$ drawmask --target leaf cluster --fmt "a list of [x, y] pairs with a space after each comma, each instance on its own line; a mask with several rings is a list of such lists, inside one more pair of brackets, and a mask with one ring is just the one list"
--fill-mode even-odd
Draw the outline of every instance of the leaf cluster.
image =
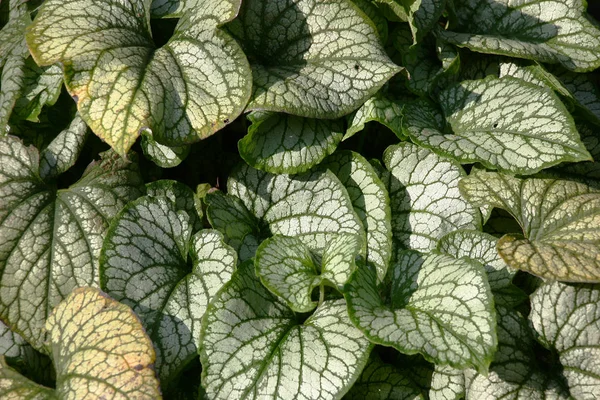
[[246, 0], [9, 0], [0, 2], [0, 398], [13, 399], [255, 399], [600, 399], [600, 50], [599, 9], [579, 0]]

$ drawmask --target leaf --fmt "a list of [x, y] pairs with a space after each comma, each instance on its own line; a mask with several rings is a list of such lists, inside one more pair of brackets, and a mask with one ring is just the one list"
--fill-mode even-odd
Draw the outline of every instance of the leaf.
[[463, 371], [447, 366], [440, 366], [436, 365], [431, 382], [431, 388], [429, 392], [429, 400], [457, 400], [465, 398], [465, 380]]
[[388, 23], [381, 11], [374, 3], [369, 0], [352, 0], [352, 4], [353, 3], [372, 21], [375, 26], [380, 39], [380, 43], [384, 45], [387, 41], [388, 35]]
[[148, 196], [157, 197], [165, 197], [174, 202], [178, 211], [184, 211], [188, 217], [189, 224], [193, 233], [203, 228], [202, 222], [197, 210], [195, 194], [188, 186], [178, 181], [172, 180], [159, 180], [146, 184], [146, 192]]
[[497, 173], [479, 172], [462, 179], [460, 185], [461, 191], [475, 206], [487, 204], [504, 209], [512, 214], [522, 227], [524, 236], [517, 234], [507, 234], [500, 239], [497, 245], [498, 252], [509, 266], [532, 273], [543, 278], [576, 282], [596, 282], [600, 280], [600, 245], [598, 228], [600, 224], [600, 194], [598, 190], [581, 183], [554, 179], [520, 179]]
[[389, 196], [384, 184], [379, 178], [374, 168], [358, 153], [347, 151], [340, 151], [329, 157], [323, 165], [333, 172], [340, 180], [347, 190], [355, 211], [366, 230], [367, 261], [376, 267], [378, 279], [382, 280], [386, 273], [391, 257], [392, 247], [391, 213]]
[[258, 220], [250, 212], [239, 198], [230, 195], [226, 195], [218, 191], [206, 194], [205, 201], [207, 205], [207, 218], [213, 228], [216, 229], [225, 235], [226, 242], [235, 249], [239, 256], [240, 261], [245, 261], [253, 257], [256, 250], [261, 241], [259, 238], [261, 234]]
[[77, 160], [85, 142], [87, 135], [87, 126], [78, 114], [77, 114], [67, 128], [59, 133], [59, 134], [40, 154], [40, 163], [39, 168], [41, 179], [53, 178], [63, 173], [73, 166]]
[[405, 106], [405, 101], [394, 100], [379, 92], [364, 103], [357, 111], [348, 118], [348, 128], [344, 136], [344, 140], [353, 136], [364, 129], [366, 123], [375, 121], [389, 128], [401, 140], [407, 139], [402, 130], [403, 110]]
[[496, 246], [498, 239], [488, 234], [479, 231], [457, 230], [446, 235], [440, 239], [437, 246], [437, 250], [441, 252], [452, 256], [458, 259], [462, 257], [467, 257], [482, 264], [486, 270], [488, 281], [492, 291], [499, 291], [512, 286], [512, 280], [516, 272], [516, 269], [510, 269], [502, 259], [496, 250]]
[[570, 70], [581, 72], [600, 67], [600, 57], [597, 50], [600, 46], [600, 32], [593, 23], [585, 17], [585, 3], [581, 0], [537, 0], [522, 4], [513, 3], [508, 0], [467, 0], [456, 4], [456, 14], [459, 19], [459, 32], [438, 30], [439, 36], [449, 42], [478, 52], [504, 55], [535, 60], [547, 63], [559, 63]]
[[99, 286], [98, 257], [109, 222], [128, 201], [138, 197], [141, 193], [141, 178], [136, 164], [125, 161], [113, 153], [104, 153], [101, 160], [90, 164], [81, 179], [67, 189], [55, 189], [40, 178], [38, 150], [25, 146], [16, 138], [8, 136], [0, 139], [0, 196], [3, 200], [0, 205], [0, 316], [14, 330], [23, 336], [38, 350], [42, 349], [45, 338], [43, 326], [53, 307], [66, 297], [75, 287], [83, 285]]
[[253, 113], [248, 117], [252, 120], [252, 124], [248, 129], [248, 134], [238, 142], [239, 153], [246, 162], [254, 168], [277, 174], [285, 173], [292, 174], [305, 172], [321, 162], [328, 155], [335, 151], [343, 136], [343, 126], [341, 121], [337, 120], [333, 121], [299, 117], [280, 113]]
[[445, 0], [403, 0], [404, 5], [415, 44], [421, 42], [425, 35], [435, 27], [445, 8]]
[[190, 145], [174, 146], [168, 146], [161, 144], [154, 140], [151, 134], [147, 131], [142, 132], [141, 148], [145, 156], [161, 168], [172, 168], [177, 166], [186, 159], [190, 151]]
[[360, 235], [364, 239], [365, 235], [363, 227], [353, 208], [351, 201], [345, 188], [331, 171], [318, 170], [300, 175], [274, 175], [242, 165], [232, 172], [227, 183], [228, 193], [239, 198], [247, 209], [258, 221], [262, 238], [277, 234], [285, 236], [295, 236], [311, 249], [316, 251], [324, 249], [334, 235], [340, 233], [348, 233]]
[[377, 91], [386, 81], [399, 71], [399, 67], [392, 63], [381, 46], [377, 32], [371, 21], [351, 3], [345, 0], [334, 0], [325, 2], [314, 0], [247, 0], [242, 3], [239, 17], [228, 25], [229, 30], [241, 43], [251, 63], [254, 83], [253, 93], [248, 106], [248, 110], [263, 110], [283, 112], [309, 118], [338, 118], [354, 110]]
[[360, 400], [367, 399], [376, 400], [374, 399], [419, 400], [425, 399], [419, 388], [408, 375], [401, 369], [382, 361], [380, 357], [372, 353], [370, 359], [359, 378], [350, 391], [344, 398], [350, 400], [355, 399]]
[[97, 289], [85, 287], [77, 289], [55, 308], [46, 324], [50, 339], [49, 346], [57, 373], [56, 390], [43, 387], [27, 379], [11, 369], [0, 359], [0, 394], [4, 399], [13, 394], [17, 398], [33, 398], [37, 392], [41, 395], [35, 399], [100, 398], [118, 397], [124, 399], [161, 399], [159, 384], [152, 367], [155, 356], [151, 341], [145, 333], [137, 317], [128, 307], [113, 300]]
[[598, 78], [591, 74], [577, 74], [556, 66], [551, 66], [548, 71], [553, 74], [569, 92], [575, 100], [575, 104], [580, 108], [589, 120], [597, 125], [600, 125], [600, 90], [598, 86]]
[[573, 286], [556, 282], [545, 284], [532, 295], [530, 320], [541, 341], [550, 348], [558, 352], [558, 356], [563, 368], [563, 374], [568, 384], [570, 395], [577, 399], [592, 399], [600, 397], [600, 351], [597, 338], [600, 330], [600, 311], [598, 307], [600, 300], [600, 292], [598, 286]]
[[[356, 267], [355, 258], [359, 253], [361, 248], [360, 236], [345, 233], [339, 235], [331, 240], [321, 254], [311, 254], [310, 249], [297, 238], [276, 235], [262, 242], [256, 253], [255, 264], [256, 275], [270, 292], [284, 300], [290, 309], [300, 313], [312, 311], [318, 304], [311, 299], [312, 289], [326, 284], [341, 290]], [[320, 263], [316, 261], [317, 256], [321, 259]]]
[[370, 268], [358, 268], [346, 286], [344, 295], [348, 303], [348, 311], [351, 320], [372, 342], [393, 347], [406, 354], [421, 353], [429, 362], [461, 368], [470, 366], [486, 371], [496, 349], [495, 316], [491, 292], [481, 265], [465, 258], [458, 259], [434, 252], [426, 255], [410, 250], [399, 253], [388, 274], [390, 284], [389, 303], [381, 298], [377, 288], [375, 272]]
[[31, 21], [25, 3], [12, 7], [9, 13], [9, 21], [0, 31], [0, 41], [3, 45], [0, 48], [0, 66], [1, 70], [0, 81], [0, 86], [2, 90], [0, 93], [0, 134], [4, 134], [5, 129], [13, 109], [20, 95], [25, 77], [25, 68], [28, 52], [23, 35], [26, 27]]
[[[154, 197], [146, 196], [128, 204], [112, 223], [103, 246], [101, 258], [102, 286], [110, 295], [131, 306], [141, 320], [155, 346], [157, 354], [156, 367], [163, 386], [169, 387], [176, 376], [197, 354], [197, 345], [200, 335], [200, 321], [211, 299], [232, 274], [237, 260], [234, 250], [222, 243], [222, 237], [217, 231], [203, 230], [192, 237], [189, 218], [185, 212], [178, 210], [176, 203], [165, 197]], [[188, 265], [188, 251], [194, 267]]]
[[63, 75], [60, 66], [55, 64], [50, 66], [41, 68], [36, 65], [32, 58], [28, 57], [25, 62], [23, 73], [24, 73], [20, 96], [17, 100], [13, 112], [19, 118], [35, 122], [39, 122], [39, 115], [44, 105], [52, 105], [56, 103], [61, 92], [63, 81]]
[[[215, 3], [204, 0], [180, 19], [173, 35], [166, 45], [157, 49], [151, 38], [149, 24], [150, 0], [130, 0], [123, 2], [112, 0], [71, 0], [67, 3], [61, 0], [50, 0], [44, 2], [27, 34], [27, 42], [34, 58], [39, 65], [48, 65], [58, 62], [63, 62], [67, 89], [77, 102], [79, 112], [91, 129], [123, 157], [142, 131], [149, 130], [158, 142], [173, 146], [186, 144], [208, 137], [241, 114], [249, 97], [251, 86], [249, 66], [243, 53], [234, 40], [217, 27], [236, 17], [239, 1], [222, 0]], [[73, 28], [61, 29], [66, 23]]]
[[0, 355], [5, 359], [6, 364], [13, 368], [21, 374], [43, 385], [50, 385], [54, 383], [56, 379], [52, 360], [47, 356], [37, 351], [30, 345], [19, 335], [11, 331], [8, 326], [0, 321]]
[[303, 323], [298, 321], [296, 315], [266, 289], [255, 276], [251, 261], [240, 265], [229, 283], [224, 286], [210, 305], [203, 320], [200, 348], [200, 356], [203, 368], [202, 375], [203, 386], [210, 398], [233, 398], [237, 399], [260, 398], [339, 399], [352, 385], [366, 364], [372, 346], [349, 321], [344, 300], [327, 300]]
[[198, 5], [203, 5], [204, 0], [153, 0], [151, 3], [151, 18], [178, 18], [191, 10]]
[[392, 228], [394, 240], [404, 248], [426, 251], [435, 248], [438, 239], [448, 233], [458, 229], [478, 229], [481, 225], [479, 212], [462, 197], [458, 189], [458, 179], [466, 175], [459, 164], [453, 161], [439, 157], [427, 150], [406, 142], [391, 146], [386, 150], [383, 157], [387, 168], [390, 172], [388, 187], [392, 214]]
[[[425, 101], [405, 107], [405, 129], [413, 141], [442, 155], [453, 158], [462, 163], [479, 162], [489, 168], [521, 174], [531, 174], [564, 161], [575, 161], [590, 160], [590, 155], [581, 141], [572, 118], [558, 97], [549, 89], [539, 87], [511, 77], [505, 77], [500, 79], [488, 78], [483, 80], [465, 81], [442, 92], [439, 97], [442, 113], [432, 104]], [[445, 120], [452, 129], [445, 129]]]
[[467, 387], [466, 399], [494, 400], [498, 399], [517, 400], [542, 399], [570, 399], [559, 374], [553, 373], [542, 365], [534, 352], [535, 343], [526, 321], [519, 313], [501, 307], [497, 308], [498, 321], [498, 349], [487, 376], [470, 371]]

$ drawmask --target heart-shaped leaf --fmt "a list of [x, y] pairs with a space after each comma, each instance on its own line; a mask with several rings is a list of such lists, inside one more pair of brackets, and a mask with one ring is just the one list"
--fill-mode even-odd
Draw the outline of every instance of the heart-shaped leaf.
[[[236, 263], [236, 254], [231, 248], [223, 243], [221, 234], [211, 230], [202, 230], [192, 237], [188, 214], [178, 209], [176, 203], [164, 197], [154, 197], [146, 196], [131, 203], [114, 219], [103, 246], [101, 260], [102, 286], [110, 295], [131, 306], [140, 318], [155, 346], [157, 353], [157, 368], [163, 386], [169, 387], [176, 376], [197, 354], [197, 345], [200, 335], [200, 321], [212, 297], [230, 278]], [[193, 267], [189, 268], [188, 251], [191, 256]]]
[[348, 312], [353, 323], [373, 342], [393, 347], [404, 353], [410, 354], [421, 353], [428, 360], [437, 364], [462, 368], [470, 366], [483, 371], [487, 370], [496, 348], [495, 317], [493, 298], [483, 268], [479, 263], [463, 258], [459, 259], [433, 252], [427, 255], [410, 250], [399, 253], [396, 261], [388, 272], [390, 283], [389, 304], [380, 297], [374, 270], [368, 267], [358, 268], [346, 286], [344, 295], [348, 303]]
[[110, 221], [127, 202], [138, 197], [143, 188], [137, 165], [124, 160], [112, 152], [104, 153], [102, 159], [89, 165], [80, 180], [66, 189], [58, 189], [40, 178], [40, 163], [38, 149], [24, 146], [21, 141], [11, 136], [0, 138], [0, 230], [0, 314], [13, 330], [19, 333], [37, 349], [41, 349], [45, 339], [44, 324], [53, 307], [66, 297], [76, 286], [99, 286], [98, 259], [103, 241]]
[[521, 174], [531, 174], [560, 162], [590, 160], [590, 155], [581, 141], [572, 118], [560, 99], [550, 89], [540, 87], [512, 77], [496, 78], [491, 77], [481, 80], [465, 81], [442, 92], [439, 96], [441, 111], [432, 103], [424, 101], [406, 105], [404, 127], [409, 136], [417, 143], [445, 156], [453, 158], [462, 163], [479, 162], [489, 168]]
[[563, 368], [563, 374], [568, 384], [570, 394], [576, 399], [594, 399], [600, 397], [600, 349], [598, 345], [598, 337], [600, 330], [600, 288], [596, 286], [573, 286], [556, 282], [542, 286], [534, 293], [531, 300], [531, 313], [529, 318], [541, 341], [550, 348], [556, 351]]
[[509, 234], [502, 237], [497, 244], [498, 252], [509, 266], [527, 271], [544, 278], [576, 282], [600, 282], [600, 191], [582, 183], [553, 179], [521, 179], [497, 173], [479, 171], [463, 179], [460, 184], [461, 190], [474, 205], [490, 205], [507, 210], [521, 225], [524, 236], [517, 234]]
[[244, 0], [238, 18], [228, 25], [229, 30], [242, 44], [252, 66], [254, 89], [248, 106], [249, 110], [266, 110], [283, 112], [310, 118], [336, 118], [344, 115], [355, 109], [378, 90], [389, 78], [399, 71], [399, 67], [392, 63], [381, 46], [378, 35], [371, 22], [352, 4], [346, 0], [319, 1], [315, 0]]
[[52, 354], [57, 375], [56, 390], [50, 389], [39, 385], [29, 380], [7, 366], [0, 356], [0, 396], [4, 398], [53, 399], [118, 398], [126, 400], [132, 399], [161, 399], [160, 389], [152, 365], [155, 356], [151, 341], [145, 333], [138, 318], [128, 307], [109, 298], [97, 289], [91, 288], [78, 288], [54, 309], [46, 324], [49, 335], [49, 349]]
[[317, 170], [313, 172], [293, 176], [287, 175], [274, 175], [242, 165], [230, 175], [227, 185], [228, 193], [239, 198], [244, 205], [257, 220], [263, 238], [277, 234], [297, 237], [312, 250], [318, 251], [324, 249], [334, 235], [340, 233], [349, 233], [359, 235], [364, 241], [365, 233], [361, 223], [353, 208], [352, 203], [345, 188], [331, 171]]
[[600, 56], [597, 51], [600, 44], [600, 30], [585, 17], [585, 2], [581, 0], [535, 0], [524, 3], [515, 3], [509, 0], [465, 0], [455, 4], [459, 27], [457, 32], [439, 30], [438, 34], [446, 41], [479, 52], [531, 59], [549, 63], [559, 63], [571, 70], [580, 72], [594, 69], [600, 66]]
[[366, 230], [367, 260], [377, 268], [378, 279], [382, 280], [386, 273], [390, 261], [392, 250], [392, 238], [390, 200], [386, 189], [372, 166], [358, 153], [347, 151], [340, 151], [329, 157], [324, 164], [326, 168], [330, 169], [340, 180], [347, 190], [354, 208]]
[[426, 149], [421, 148], [410, 143], [404, 142], [397, 145], [391, 146], [384, 153], [384, 161], [389, 172], [388, 183], [392, 214], [392, 228], [394, 240], [402, 247], [425, 251], [435, 248], [438, 239], [448, 233], [458, 229], [478, 229], [481, 223], [479, 212], [462, 197], [458, 189], [458, 180], [466, 174], [458, 163], [438, 156]]
[[[235, 41], [217, 27], [236, 17], [239, 4], [236, 0], [201, 1], [195, 8], [188, 10], [180, 20], [173, 35], [166, 45], [157, 49], [150, 35], [150, 1], [146, 0], [72, 0], [67, 5], [61, 0], [51, 0], [44, 2], [27, 34], [27, 41], [36, 62], [42, 66], [59, 62], [63, 63], [67, 88], [76, 101], [81, 116], [96, 134], [124, 156], [143, 130], [150, 130], [154, 139], [167, 145], [180, 145], [193, 142], [211, 135], [237, 117], [245, 107], [251, 91], [251, 72], [244, 54]], [[63, 28], [67, 23], [70, 29]]]
[[[355, 257], [359, 254], [362, 244], [359, 236], [344, 233], [332, 238], [321, 254], [314, 255], [300, 240], [294, 237], [275, 236], [264, 241], [257, 249], [255, 263], [256, 274], [267, 289], [284, 300], [293, 311], [302, 313], [312, 311], [318, 304], [312, 300], [311, 295], [314, 288], [327, 284], [336, 288], [341, 289], [356, 268]], [[317, 256], [322, 260], [319, 264], [316, 260]]]
[[297, 316], [281, 301], [267, 290], [255, 276], [252, 262], [247, 262], [240, 265], [230, 282], [226, 284], [209, 306], [202, 324], [200, 355], [203, 368], [202, 384], [210, 398], [256, 399], [260, 398], [335, 399], [341, 398], [357, 378], [367, 361], [372, 346], [359, 330], [349, 322], [344, 300], [325, 301], [305, 322], [299, 322]]
[[237, 144], [241, 156], [252, 167], [276, 174], [284, 173], [293, 174], [305, 172], [322, 161], [327, 156], [335, 151], [343, 136], [343, 125], [341, 120], [322, 120], [310, 118], [305, 118], [279, 113], [255, 113], [249, 114], [252, 124], [248, 129], [248, 134]]

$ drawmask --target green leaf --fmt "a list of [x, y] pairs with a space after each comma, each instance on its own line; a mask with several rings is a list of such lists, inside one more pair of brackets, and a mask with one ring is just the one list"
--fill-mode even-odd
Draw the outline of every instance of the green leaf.
[[581, 0], [536, 0], [521, 4], [505, 0], [466, 0], [455, 3], [459, 26], [458, 32], [438, 30], [439, 36], [449, 42], [478, 52], [530, 59], [548, 63], [558, 63], [571, 70], [580, 72], [600, 67], [600, 56], [597, 50], [600, 46], [600, 32], [594, 24], [585, 17], [585, 2]]
[[403, 1], [415, 44], [421, 42], [425, 35], [435, 27], [445, 8], [446, 0], [403, 0]]
[[502, 259], [496, 250], [496, 246], [498, 239], [488, 234], [477, 231], [459, 230], [450, 233], [441, 238], [437, 246], [437, 250], [452, 256], [458, 259], [462, 257], [467, 257], [480, 263], [484, 266], [490, 287], [493, 292], [500, 292], [505, 289], [513, 286], [511, 282], [516, 272], [516, 269], [510, 269]]
[[[297, 238], [276, 235], [264, 241], [257, 249], [255, 263], [256, 274], [267, 289], [273, 294], [282, 298], [293, 311], [301, 313], [312, 311], [318, 304], [310, 299], [314, 288], [327, 284], [341, 290], [356, 268], [355, 259], [361, 248], [360, 236], [343, 233], [333, 238], [321, 254], [311, 254], [310, 249]], [[321, 258], [321, 263], [317, 262], [317, 257]]]
[[231, 173], [227, 185], [228, 193], [239, 198], [244, 205], [257, 220], [264, 238], [277, 234], [297, 237], [312, 250], [323, 250], [334, 235], [340, 233], [348, 233], [360, 235], [364, 240], [365, 236], [364, 229], [353, 208], [352, 203], [345, 188], [334, 174], [330, 171], [317, 170], [312, 172], [294, 176], [286, 175], [274, 175], [250, 168], [246, 165], [242, 165]]
[[[202, 230], [192, 237], [189, 218], [185, 212], [178, 210], [176, 203], [165, 197], [155, 197], [147, 196], [130, 203], [115, 219], [104, 242], [101, 258], [102, 285], [110, 295], [131, 306], [141, 320], [155, 346], [157, 354], [156, 367], [163, 386], [169, 387], [176, 376], [197, 354], [197, 345], [200, 335], [200, 321], [212, 297], [231, 277], [237, 261], [235, 251], [223, 243], [221, 234], [211, 230]], [[191, 256], [193, 267], [189, 268], [188, 251]]]
[[399, 67], [392, 63], [381, 46], [377, 32], [371, 21], [348, 0], [334, 0], [325, 2], [314, 0], [247, 0], [242, 3], [239, 17], [228, 25], [229, 30], [241, 43], [251, 63], [254, 86], [248, 109], [278, 111], [311, 118], [337, 118], [354, 110], [377, 91], [386, 81], [399, 71]]
[[240, 261], [245, 261], [253, 257], [261, 241], [261, 234], [258, 219], [249, 211], [241, 200], [234, 196], [224, 194], [218, 191], [206, 194], [205, 200], [207, 207], [206, 213], [208, 220], [213, 228], [224, 234], [227, 243], [235, 249], [238, 254]]
[[[558, 97], [549, 89], [540, 87], [512, 77], [497, 79], [491, 77], [483, 80], [465, 81], [442, 92], [439, 97], [442, 113], [432, 104], [424, 101], [405, 107], [405, 129], [413, 141], [438, 153], [455, 159], [463, 163], [479, 162], [489, 168], [521, 174], [531, 174], [564, 161], [575, 161], [590, 160], [590, 155], [581, 141], [572, 118]], [[449, 128], [445, 128], [445, 120], [449, 124]]]
[[21, 336], [16, 333], [12, 332], [8, 326], [0, 321], [0, 355], [5, 358], [7, 364], [23, 375], [30, 378], [41, 384], [50, 385], [56, 380], [54, 368], [52, 364], [52, 360], [47, 356], [37, 351], [30, 345]]
[[385, 44], [387, 42], [388, 34], [388, 23], [381, 11], [374, 3], [369, 0], [352, 0], [352, 2], [372, 21], [375, 26], [380, 39], [381, 44]]
[[597, 306], [600, 302], [600, 289], [596, 286], [573, 286], [556, 282], [542, 286], [532, 295], [530, 320], [541, 341], [550, 348], [558, 352], [559, 359], [563, 369], [563, 374], [568, 384], [570, 395], [576, 399], [592, 399], [600, 397], [600, 349], [598, 345], [598, 332], [600, 332], [600, 310]]
[[381, 282], [386, 274], [392, 251], [391, 213], [389, 196], [387, 190], [374, 169], [360, 154], [349, 151], [340, 151], [329, 157], [323, 166], [332, 171], [340, 180], [347, 190], [355, 211], [366, 230], [367, 261], [376, 267], [378, 278]]
[[543, 278], [575, 282], [600, 282], [600, 243], [598, 226], [600, 226], [600, 191], [582, 183], [553, 179], [520, 179], [502, 174], [482, 171], [462, 179], [460, 185], [462, 193], [476, 206], [488, 204], [509, 211], [522, 227], [524, 236], [517, 234], [507, 234], [500, 239], [497, 245], [498, 252], [509, 266], [532, 273]]
[[371, 346], [365, 337], [349, 322], [344, 300], [325, 301], [303, 324], [285, 304], [270, 293], [255, 276], [251, 261], [241, 265], [210, 305], [203, 321], [200, 348], [200, 356], [203, 368], [202, 375], [203, 386], [210, 398], [230, 398], [241, 399], [256, 398], [339, 399], [349, 389], [366, 364]]
[[551, 66], [549, 70], [564, 86], [575, 100], [576, 107], [579, 107], [590, 121], [600, 126], [600, 90], [598, 86], [598, 78], [592, 74], [580, 74], [571, 72], [557, 66]]
[[190, 226], [193, 233], [203, 228], [202, 222], [197, 210], [196, 203], [196, 198], [194, 192], [186, 185], [178, 181], [172, 180], [159, 180], [146, 184], [146, 192], [148, 196], [157, 197], [165, 197], [174, 202], [178, 211], [183, 211], [187, 214]]
[[[207, 6], [207, 0], [153, 0], [151, 3], [151, 18], [178, 18], [191, 10], [198, 5]], [[209, 5], [214, 5], [208, 0]]]
[[370, 400], [384, 399], [395, 400], [425, 400], [425, 398], [416, 384], [405, 371], [390, 364], [383, 362], [380, 357], [372, 353], [370, 359], [359, 378], [350, 391], [344, 398], [350, 400], [354, 399], [359, 400], [369, 399]]
[[246, 162], [254, 168], [277, 174], [283, 173], [292, 174], [305, 172], [322, 161], [327, 156], [335, 151], [343, 136], [343, 125], [341, 120], [323, 120], [299, 117], [291, 115], [278, 113], [254, 113], [249, 116], [253, 124], [248, 128], [248, 134], [238, 142], [239, 153]]
[[378, 7], [386, 17], [389, 21], [398, 22], [406, 22], [408, 19], [404, 6], [400, 4], [401, 0], [372, 0]]
[[438, 239], [448, 233], [458, 229], [479, 229], [481, 223], [479, 212], [462, 197], [458, 189], [458, 180], [466, 174], [458, 163], [438, 156], [426, 149], [405, 142], [389, 147], [385, 152], [383, 157], [387, 168], [390, 172], [388, 185], [392, 214], [392, 228], [394, 240], [402, 247], [425, 251], [435, 248]]
[[67, 128], [59, 133], [45, 149], [41, 151], [40, 156], [39, 172], [42, 179], [53, 178], [63, 173], [73, 166], [77, 160], [85, 142], [87, 135], [87, 126], [78, 113]]
[[407, 139], [402, 130], [402, 121], [404, 117], [403, 110], [406, 102], [392, 99], [380, 92], [378, 92], [364, 103], [357, 111], [348, 118], [348, 127], [344, 136], [344, 140], [349, 138], [364, 129], [366, 123], [375, 121], [389, 128], [396, 136], [402, 140]]
[[535, 344], [526, 320], [517, 312], [500, 307], [497, 309], [498, 321], [498, 349], [488, 375], [478, 374], [473, 371], [468, 371], [466, 399], [495, 400], [500, 399], [515, 400], [546, 399], [570, 399], [559, 374], [554, 373], [546, 366], [542, 365], [534, 352]]
[[49, 335], [49, 349], [52, 355], [57, 373], [56, 390], [45, 388], [29, 380], [10, 368], [0, 359], [0, 395], [4, 398], [65, 399], [103, 398], [116, 397], [126, 400], [131, 399], [161, 399], [159, 384], [152, 367], [155, 356], [151, 341], [145, 333], [136, 315], [126, 306], [111, 299], [97, 289], [91, 288], [78, 288], [62, 302], [58, 305], [48, 319], [46, 325]]
[[426, 255], [410, 250], [399, 253], [396, 261], [388, 273], [390, 284], [389, 302], [382, 299], [378, 291], [375, 272], [369, 267], [358, 268], [346, 286], [344, 295], [348, 303], [348, 310], [351, 320], [372, 342], [393, 347], [406, 354], [420, 353], [429, 361], [458, 368], [472, 366], [482, 371], [486, 371], [496, 349], [495, 316], [491, 292], [482, 265], [465, 258], [459, 259], [434, 252]]
[[158, 143], [147, 130], [142, 132], [141, 148], [145, 156], [161, 168], [172, 168], [178, 166], [188, 155], [190, 151], [190, 145], [174, 146], [169, 146]]
[[38, 350], [42, 348], [45, 335], [42, 327], [53, 307], [68, 295], [75, 287], [83, 285], [99, 286], [98, 257], [109, 222], [126, 203], [141, 194], [141, 178], [136, 164], [125, 161], [113, 153], [104, 153], [102, 160], [90, 164], [80, 180], [66, 189], [57, 189], [45, 183], [40, 177], [39, 154], [35, 148], [25, 146], [16, 138], [8, 136], [0, 139], [0, 199], [0, 261], [0, 316]]
[[0, 86], [2, 89], [0, 93], [0, 135], [4, 134], [5, 129], [13, 109], [21, 93], [25, 78], [25, 68], [28, 51], [25, 41], [24, 34], [26, 27], [31, 21], [25, 3], [18, 5], [10, 10], [9, 17], [9, 21], [0, 31], [0, 62], [1, 73], [0, 78]]
[[[150, 0], [132, 0], [125, 2], [110, 0], [95, 1], [89, 0], [49, 0], [44, 2], [27, 34], [27, 41], [36, 62], [41, 65], [63, 62], [67, 89], [76, 100], [81, 116], [96, 134], [124, 156], [142, 131], [149, 130], [156, 141], [172, 146], [190, 143], [209, 136], [226, 125], [241, 113], [250, 95], [251, 85], [249, 65], [243, 53], [234, 40], [217, 27], [236, 17], [239, 2], [235, 0], [201, 1], [196, 8], [188, 10], [178, 23], [174, 33], [166, 45], [157, 49], [150, 35]], [[67, 23], [70, 29], [61, 29]]]
[[464, 399], [465, 395], [465, 382], [464, 371], [447, 366], [436, 365], [433, 375], [432, 374], [431, 387], [429, 393], [429, 400], [455, 400]]

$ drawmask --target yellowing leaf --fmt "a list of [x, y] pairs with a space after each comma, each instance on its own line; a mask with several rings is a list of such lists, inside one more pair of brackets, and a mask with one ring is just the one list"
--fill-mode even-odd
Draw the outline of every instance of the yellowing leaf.
[[0, 398], [5, 399], [123, 399], [161, 399], [160, 389], [152, 366], [155, 356], [151, 341], [145, 333], [139, 320], [130, 308], [112, 299], [97, 289], [85, 287], [75, 289], [65, 300], [57, 306], [46, 322], [46, 326], [50, 339], [49, 347], [52, 354], [57, 374], [56, 390], [49, 389], [30, 381], [6, 365], [2, 357], [0, 360]]

